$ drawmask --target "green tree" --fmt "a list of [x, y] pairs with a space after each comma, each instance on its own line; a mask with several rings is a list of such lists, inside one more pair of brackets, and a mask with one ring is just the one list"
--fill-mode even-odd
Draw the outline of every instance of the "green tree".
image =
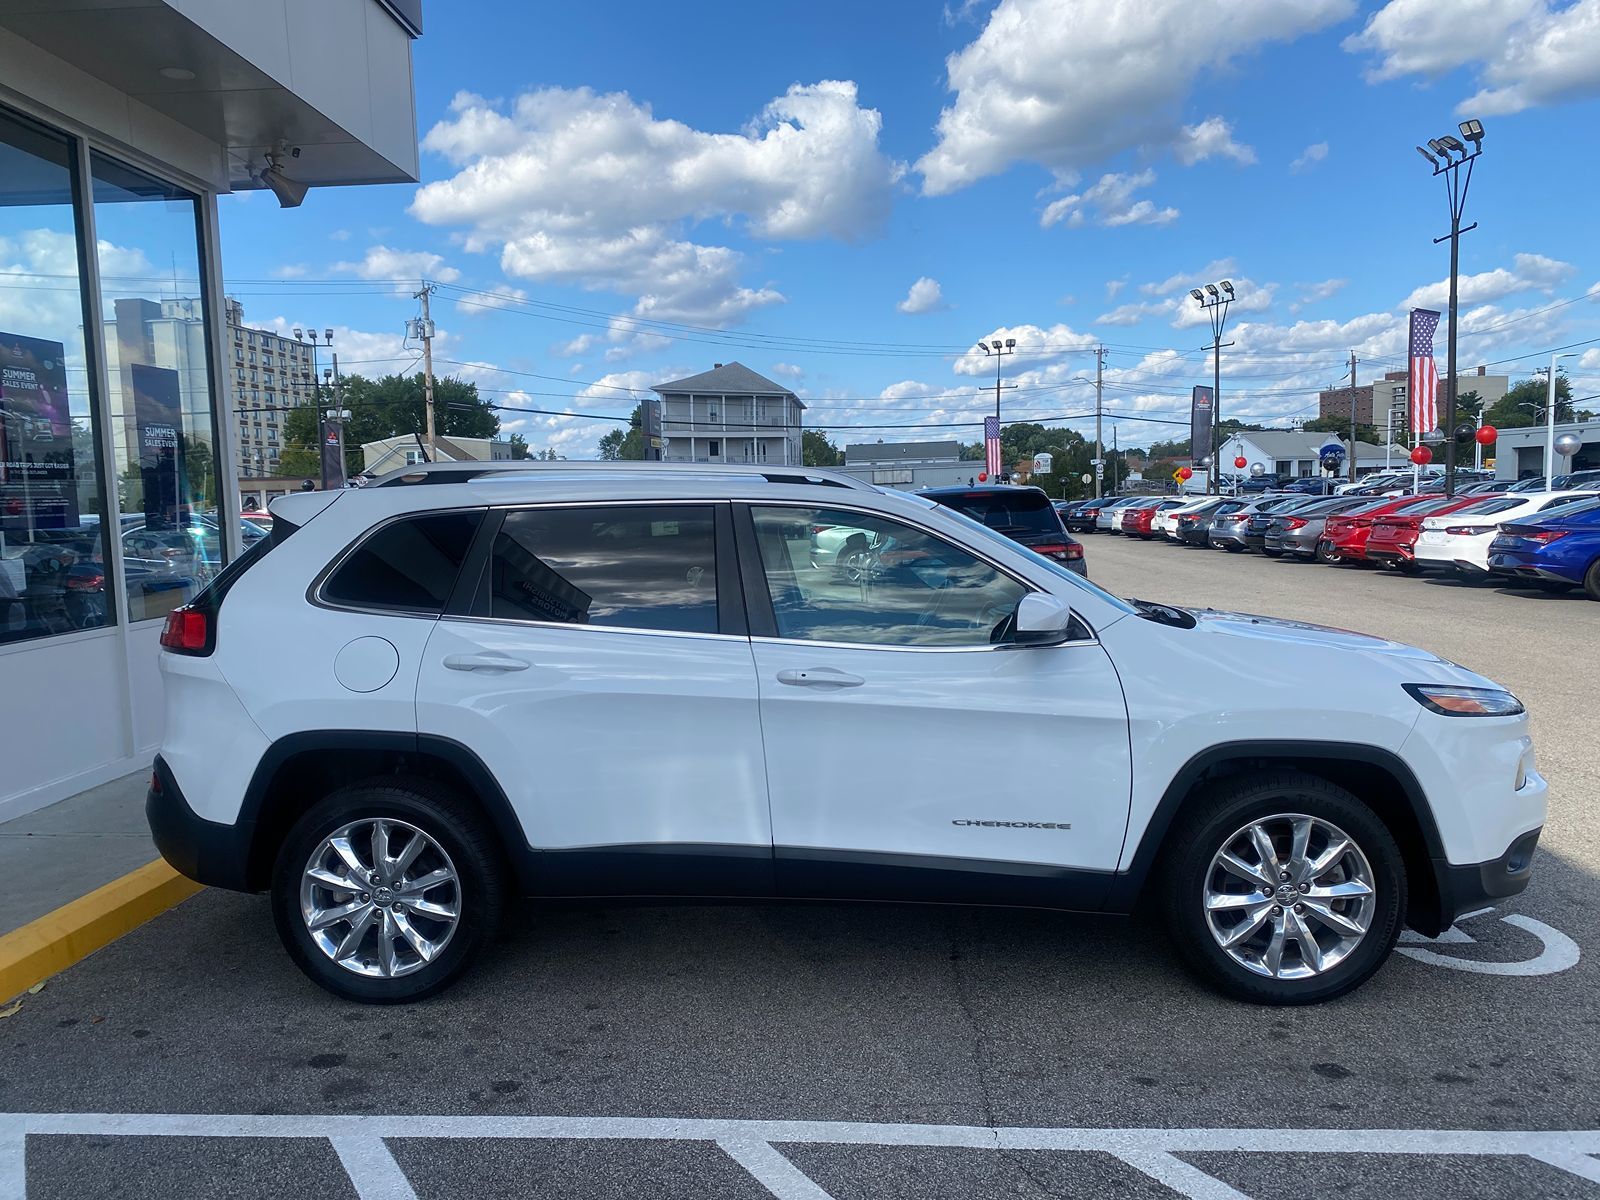
[[[1501, 429], [1518, 428], [1544, 424], [1548, 395], [1548, 384], [1544, 378], [1534, 377], [1518, 383], [1484, 412], [1484, 423]], [[1557, 402], [1557, 422], [1568, 422], [1575, 419], [1570, 384], [1566, 377], [1558, 374], [1556, 390]]]
[[599, 439], [600, 458], [605, 461], [625, 461], [642, 460], [644, 456], [644, 446], [642, 430], [642, 406], [636, 405], [630, 417], [630, 427], [626, 430], [619, 428], [613, 429]]
[[[340, 399], [351, 415], [345, 424], [345, 454], [347, 475], [363, 470], [361, 445], [397, 436], [426, 434], [425, 378], [421, 372], [410, 376], [388, 375], [373, 381], [357, 374], [343, 378]], [[434, 404], [437, 434], [446, 437], [493, 438], [499, 434], [500, 420], [492, 404], [479, 396], [476, 384], [451, 377], [435, 379]], [[317, 478], [320, 474], [318, 412], [315, 404], [290, 409], [283, 420], [283, 447], [278, 466], [281, 475]], [[330, 387], [321, 388], [322, 405], [331, 408], [336, 400]]]
[[826, 434], [818, 430], [802, 430], [802, 454], [803, 466], [830, 467], [844, 465], [844, 453], [834, 445]]

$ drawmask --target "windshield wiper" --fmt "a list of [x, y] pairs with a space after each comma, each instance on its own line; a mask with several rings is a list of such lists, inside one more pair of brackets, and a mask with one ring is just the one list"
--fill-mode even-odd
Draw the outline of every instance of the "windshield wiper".
[[1189, 629], [1195, 627], [1197, 620], [1190, 612], [1173, 606], [1134, 598], [1126, 598], [1126, 602], [1133, 606], [1139, 616], [1157, 623], [1179, 628]]

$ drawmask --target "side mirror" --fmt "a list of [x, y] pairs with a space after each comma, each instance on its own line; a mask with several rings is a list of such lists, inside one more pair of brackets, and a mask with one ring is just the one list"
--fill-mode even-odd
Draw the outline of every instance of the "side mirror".
[[1070, 605], [1062, 598], [1042, 592], [1026, 594], [1021, 600], [1016, 613], [1014, 643], [1019, 646], [1049, 646], [1058, 645], [1068, 640], [1072, 613]]

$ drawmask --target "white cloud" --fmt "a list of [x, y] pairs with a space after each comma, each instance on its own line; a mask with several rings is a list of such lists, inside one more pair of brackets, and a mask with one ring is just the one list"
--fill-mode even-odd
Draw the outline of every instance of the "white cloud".
[[942, 297], [941, 287], [937, 281], [925, 276], [917, 279], [911, 286], [905, 299], [899, 302], [896, 307], [901, 313], [913, 315], [942, 310], [946, 306]]
[[1298, 312], [1302, 307], [1329, 299], [1345, 288], [1350, 281], [1346, 278], [1331, 278], [1319, 282], [1295, 284], [1299, 297], [1290, 307], [1290, 312]]
[[492, 310], [513, 308], [528, 297], [527, 290], [506, 285], [497, 285], [487, 291], [456, 297], [457, 306], [464, 315], [479, 315]]
[[1211, 116], [1195, 126], [1184, 126], [1174, 144], [1174, 152], [1179, 162], [1188, 167], [1212, 157], [1227, 157], [1242, 165], [1249, 165], [1256, 162], [1256, 154], [1252, 148], [1234, 141], [1232, 125], [1220, 116]]
[[[1550, 292], [1573, 276], [1577, 270], [1572, 264], [1534, 254], [1516, 254], [1511, 269], [1499, 268], [1481, 273], [1462, 276], [1458, 278], [1458, 300], [1461, 305], [1480, 304], [1528, 291]], [[1398, 306], [1402, 309], [1421, 308], [1442, 308], [1448, 303], [1449, 283], [1447, 279], [1417, 288]]]
[[[78, 289], [68, 281], [78, 278], [77, 243], [71, 234], [50, 228], [22, 229], [9, 236], [0, 235], [0, 272], [6, 283], [0, 290], [0, 330], [63, 343], [74, 360], [81, 353], [83, 316]], [[101, 238], [96, 249], [103, 283], [108, 298], [170, 296], [173, 281], [170, 270], [164, 274], [151, 264], [141, 249], [121, 247]], [[188, 295], [198, 295], [198, 280], [179, 280]]]
[[1370, 17], [1362, 30], [1344, 41], [1345, 50], [1371, 55], [1375, 61], [1366, 74], [1375, 82], [1413, 75], [1434, 79], [1469, 64], [1476, 69], [1479, 91], [1456, 106], [1461, 115], [1486, 116], [1513, 113], [1535, 106], [1577, 100], [1600, 94], [1600, 0], [1580, 0], [1556, 9], [1548, 0], [1451, 0], [1446, 5], [1427, 0], [1392, 0]]
[[327, 236], [332, 240], [343, 242], [350, 240], [351, 234], [348, 229], [341, 228], [331, 231]]
[[751, 311], [784, 300], [776, 288], [741, 282], [742, 255], [724, 246], [698, 244], [687, 235], [692, 226], [714, 220], [737, 225], [762, 239], [864, 238], [881, 227], [903, 168], [879, 150], [880, 114], [858, 104], [856, 84], [844, 80], [790, 86], [739, 133], [711, 133], [663, 118], [625, 94], [551, 88], [523, 94], [508, 109], [466, 92], [454, 98], [450, 117], [432, 128], [422, 145], [459, 168], [453, 176], [421, 187], [411, 205], [412, 214], [430, 224], [467, 226], [463, 243], [470, 252], [499, 248], [503, 270], [514, 277], [569, 283], [636, 297], [633, 316], [717, 326], [736, 323]]
[[460, 270], [446, 265], [442, 255], [426, 251], [408, 251], [393, 249], [383, 244], [370, 247], [360, 262], [338, 262], [332, 269], [337, 272], [352, 274], [371, 280], [399, 280], [408, 283], [412, 280], [432, 279], [445, 283], [453, 283], [461, 278]]
[[1302, 153], [1290, 163], [1290, 170], [1294, 173], [1301, 173], [1313, 167], [1326, 159], [1329, 151], [1329, 145], [1325, 141], [1308, 145]]
[[1186, 292], [1191, 288], [1229, 278], [1238, 272], [1237, 263], [1231, 257], [1212, 261], [1197, 271], [1178, 273], [1160, 281], [1141, 284], [1138, 289], [1143, 295], [1158, 296], [1168, 296], [1179, 291]]
[[307, 264], [301, 263], [282, 264], [275, 268], [272, 273], [275, 278], [287, 279], [302, 278], [308, 274], [309, 268]]
[[1108, 280], [1105, 285], [1105, 293], [1107, 301], [1115, 299], [1118, 294], [1126, 287], [1127, 279]]
[[[1052, 360], [1073, 352], [1093, 348], [1098, 340], [1093, 334], [1076, 332], [1066, 325], [1058, 323], [1048, 328], [1030, 324], [996, 328], [980, 341], [1013, 340], [1017, 343], [1012, 352], [1004, 357], [1008, 371], [1020, 369], [1028, 364]], [[959, 375], [992, 375], [995, 368], [995, 359], [974, 347], [954, 361], [952, 369]]]
[[1059, 198], [1046, 206], [1040, 218], [1041, 227], [1048, 228], [1063, 221], [1072, 227], [1082, 226], [1089, 218], [1089, 209], [1093, 210], [1095, 221], [1102, 226], [1115, 227], [1136, 224], [1168, 224], [1179, 216], [1179, 210], [1172, 207], [1161, 208], [1148, 199], [1133, 200], [1133, 193], [1154, 183], [1157, 177], [1153, 170], [1146, 169], [1136, 173], [1108, 173], [1084, 192]]
[[795, 364], [779, 362], [772, 364], [770, 369], [771, 373], [781, 378], [793, 380], [800, 380], [806, 373], [804, 368]]
[[1199, 74], [1224, 69], [1238, 57], [1271, 42], [1291, 40], [1351, 14], [1354, 0], [1236, 0], [1220, 5], [1193, 4], [1190, 0], [1076, 0], [1000, 0], [978, 38], [946, 60], [948, 85], [956, 97], [938, 119], [935, 146], [917, 162], [926, 195], [948, 194], [1021, 161], [1032, 161], [1064, 177], [1134, 147], [1169, 145], [1180, 136], [1180, 110]]
[[1132, 302], [1117, 307], [1097, 317], [1095, 321], [1095, 325], [1130, 326], [1138, 324], [1151, 315], [1171, 310], [1169, 303], [1156, 303]]
[[[391, 373], [409, 374], [420, 369], [421, 347], [416, 345], [406, 346], [403, 332], [377, 332], [360, 330], [341, 325], [334, 327], [335, 335], [333, 345], [340, 358], [341, 371], [346, 374], [358, 374], [373, 378]], [[449, 331], [440, 328], [433, 340], [435, 359], [453, 357], [459, 340]], [[297, 323], [282, 316], [274, 316], [262, 326], [288, 338]], [[437, 368], [438, 376], [457, 375], [465, 377], [470, 373], [450, 365], [440, 364]], [[325, 351], [319, 349], [321, 366], [330, 366]]]

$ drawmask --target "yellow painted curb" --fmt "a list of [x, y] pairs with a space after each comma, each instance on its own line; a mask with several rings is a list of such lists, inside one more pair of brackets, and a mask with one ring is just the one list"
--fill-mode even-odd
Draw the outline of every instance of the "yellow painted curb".
[[158, 859], [5, 935], [0, 937], [0, 999], [13, 997], [75, 963], [201, 890], [202, 886], [178, 874], [163, 860]]

